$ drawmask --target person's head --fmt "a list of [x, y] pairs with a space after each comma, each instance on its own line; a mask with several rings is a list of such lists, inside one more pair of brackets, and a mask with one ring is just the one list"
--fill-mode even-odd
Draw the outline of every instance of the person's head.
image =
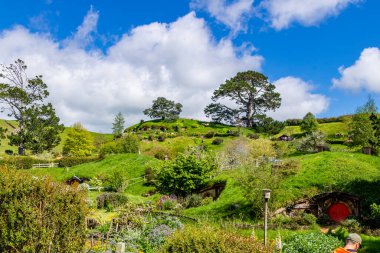
[[361, 238], [358, 234], [354, 233], [350, 233], [347, 238], [346, 241], [346, 245], [350, 246], [350, 248], [354, 248], [352, 249], [358, 250], [360, 247], [362, 243], [362, 239]]

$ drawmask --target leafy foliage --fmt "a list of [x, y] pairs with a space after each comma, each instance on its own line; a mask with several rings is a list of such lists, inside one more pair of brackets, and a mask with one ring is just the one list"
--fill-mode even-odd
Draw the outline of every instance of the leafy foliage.
[[126, 174], [118, 170], [115, 170], [111, 172], [107, 179], [108, 183], [108, 186], [109, 190], [117, 192], [124, 192], [127, 186], [128, 186], [127, 182], [127, 178]]
[[63, 153], [64, 155], [81, 157], [82, 156], [89, 156], [91, 155], [93, 150], [94, 150], [93, 141], [93, 136], [79, 123], [75, 123], [70, 129], [68, 133], [67, 138], [64, 144], [63, 149]]
[[207, 225], [203, 225], [202, 227], [190, 226], [185, 227], [185, 229], [175, 232], [165, 243], [159, 252], [178, 253], [185, 253], [192, 252], [196, 253], [211, 252], [236, 252], [241, 253], [250, 252], [254, 253], [265, 252], [273, 252], [273, 249], [271, 245], [266, 249], [259, 241], [249, 237], [245, 237], [229, 232], [211, 227]]
[[54, 183], [49, 178], [35, 178], [21, 171], [0, 169], [0, 252], [77, 252], [82, 250], [86, 238], [85, 223], [85, 219], [87, 212], [87, 207], [85, 193], [78, 191], [74, 188]]
[[129, 153], [138, 153], [139, 151], [139, 145], [140, 141], [138, 137], [136, 135], [132, 134], [128, 134], [124, 135], [115, 141], [104, 144], [101, 148], [100, 153], [103, 154], [110, 154]]
[[258, 121], [256, 122], [254, 127], [257, 132], [270, 134], [271, 135], [275, 135], [282, 131], [285, 127], [285, 123], [280, 121], [274, 120], [274, 119], [270, 117], [262, 116], [263, 117], [258, 117]]
[[320, 233], [309, 233], [305, 234], [296, 234], [285, 240], [283, 252], [286, 253], [308, 253], [312, 252], [319, 253], [331, 253], [335, 249], [342, 246], [342, 242], [338, 239], [334, 237]]
[[162, 120], [166, 120], [170, 121], [174, 120], [178, 118], [182, 110], [182, 106], [180, 103], [176, 103], [163, 97], [159, 97], [155, 100], [153, 100], [153, 104], [152, 107], [144, 110], [144, 114], [150, 117], [151, 118], [161, 118]]
[[59, 119], [56, 115], [53, 107], [50, 103], [43, 104], [44, 99], [48, 97], [49, 93], [47, 89], [47, 85], [43, 82], [41, 74], [31, 79], [27, 76], [26, 71], [27, 67], [23, 61], [19, 59], [8, 66], [2, 66], [0, 77], [5, 79], [8, 83], [0, 83], [0, 103], [3, 103], [2, 111], [8, 111], [8, 116], [13, 117], [17, 120], [18, 124], [17, 129], [11, 133], [9, 137], [10, 141], [10, 145], [17, 145], [19, 150], [19, 154], [24, 155], [24, 148], [31, 149], [33, 153], [41, 153], [45, 150], [50, 150], [59, 144], [60, 140], [59, 134], [64, 130], [63, 125], [59, 124]]
[[318, 128], [318, 122], [315, 117], [312, 113], [308, 112], [304, 117], [300, 125], [301, 131], [308, 133], [308, 134], [313, 132], [317, 130]]
[[97, 208], [105, 208], [111, 206], [115, 208], [126, 205], [129, 202], [128, 197], [120, 193], [103, 193], [96, 198], [97, 204]]
[[300, 140], [297, 145], [297, 149], [300, 151], [305, 152], [315, 152], [329, 150], [329, 146], [326, 142], [326, 137], [324, 133], [319, 131], [316, 131], [309, 134]]
[[255, 118], [260, 115], [264, 115], [267, 110], [274, 110], [280, 107], [281, 101], [280, 94], [275, 91], [275, 86], [268, 82], [268, 78], [262, 74], [254, 71], [247, 71], [245, 72], [240, 72], [234, 77], [226, 81], [216, 90], [214, 91], [212, 99], [213, 101], [217, 101], [219, 99], [227, 98], [235, 102], [239, 106], [236, 108], [231, 108], [219, 103], [212, 103], [205, 108], [205, 112], [206, 116], [211, 117], [214, 121], [221, 122], [221, 120], [230, 123], [233, 121], [243, 122], [248, 127], [253, 127]]
[[172, 161], [166, 161], [158, 170], [156, 177], [156, 186], [159, 191], [165, 194], [174, 194], [178, 196], [185, 196], [195, 192], [205, 186], [210, 177], [215, 169], [215, 163], [209, 156], [192, 154], [180, 154]]

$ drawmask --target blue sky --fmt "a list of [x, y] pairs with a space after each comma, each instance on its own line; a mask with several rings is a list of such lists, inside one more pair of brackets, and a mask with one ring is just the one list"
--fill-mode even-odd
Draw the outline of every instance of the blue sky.
[[26, 61], [29, 75], [42, 74], [51, 94], [50, 98], [63, 122], [68, 126], [79, 121], [92, 131], [110, 132], [114, 116], [119, 111], [123, 113], [129, 126], [145, 118], [142, 112], [157, 96], [163, 96], [184, 104], [183, 117], [205, 119], [202, 108], [209, 103], [212, 92], [225, 80], [235, 75], [238, 71], [255, 70], [262, 72], [275, 84], [283, 99], [282, 107], [270, 115], [278, 119], [299, 118], [311, 111], [319, 117], [326, 117], [352, 113], [365, 102], [370, 93], [378, 102], [380, 95], [380, 22], [378, 18], [380, 2], [373, 0], [212, 0], [186, 0], [94, 1], [87, 0], [75, 1], [42, 0], [38, 1], [16, 1], [4, 0], [0, 12], [0, 62], [7, 65], [19, 57]]

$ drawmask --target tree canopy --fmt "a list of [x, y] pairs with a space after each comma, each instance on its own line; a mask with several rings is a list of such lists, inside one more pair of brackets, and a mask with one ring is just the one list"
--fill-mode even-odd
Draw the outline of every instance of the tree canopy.
[[35, 153], [40, 153], [46, 150], [50, 150], [59, 144], [60, 140], [59, 134], [64, 130], [63, 125], [58, 123], [60, 119], [56, 116], [54, 108], [50, 103], [44, 104], [44, 100], [48, 97], [49, 93], [47, 89], [47, 85], [43, 82], [41, 74], [33, 78], [29, 78], [26, 73], [27, 67], [23, 61], [19, 59], [15, 63], [8, 66], [2, 65], [0, 76], [0, 103], [2, 104], [1, 111], [8, 111], [8, 116], [13, 117], [17, 120], [18, 124], [17, 128], [9, 135], [10, 145], [18, 145], [18, 154], [24, 154], [24, 148], [30, 149]]
[[182, 104], [178, 103], [176, 103], [163, 97], [159, 97], [155, 100], [153, 100], [153, 104], [152, 107], [144, 110], [144, 114], [150, 117], [150, 118], [154, 118], [158, 119], [159, 118], [163, 120], [167, 120], [169, 121], [174, 120], [178, 118], [182, 110]]
[[68, 131], [67, 138], [64, 144], [63, 149], [63, 153], [64, 155], [73, 156], [90, 156], [94, 148], [93, 142], [93, 138], [90, 132], [85, 129], [82, 124], [78, 123], [75, 123]]
[[115, 117], [112, 129], [115, 137], [120, 137], [124, 130], [125, 119], [121, 112], [119, 112]]
[[234, 123], [237, 121], [243, 121], [247, 127], [253, 127], [255, 121], [258, 116], [263, 116], [269, 110], [274, 110], [280, 107], [281, 101], [280, 94], [275, 91], [275, 86], [269, 82], [267, 77], [259, 72], [251, 71], [244, 72], [240, 72], [234, 77], [226, 81], [213, 93], [212, 100], [215, 102], [220, 99], [228, 99], [234, 102], [238, 107], [232, 108], [221, 103], [213, 103], [207, 106], [204, 111], [207, 117], [211, 117], [214, 121], [221, 122]]
[[310, 112], [308, 112], [304, 117], [300, 125], [301, 131], [305, 132], [309, 134], [317, 130], [318, 128], [318, 123], [314, 115]]

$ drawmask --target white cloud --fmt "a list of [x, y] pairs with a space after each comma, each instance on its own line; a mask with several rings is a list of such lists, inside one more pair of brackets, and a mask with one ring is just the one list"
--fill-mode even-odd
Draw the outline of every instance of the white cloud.
[[246, 23], [250, 17], [253, 11], [253, 4], [254, 0], [237, 0], [232, 3], [228, 4], [226, 0], [193, 0], [190, 4], [191, 8], [196, 9], [201, 9], [205, 10], [210, 13], [211, 16], [231, 29], [234, 35], [235, 34], [240, 31], [246, 31]]
[[299, 23], [305, 26], [312, 26], [318, 24], [328, 17], [336, 16], [350, 4], [353, 4], [361, 2], [361, 0], [265, 0], [261, 3], [261, 7], [265, 9], [268, 14], [268, 18], [273, 28], [279, 30], [287, 28], [293, 23]]
[[263, 58], [252, 54], [252, 48], [235, 48], [230, 39], [215, 40], [203, 19], [196, 18], [193, 12], [172, 23], [153, 23], [135, 28], [108, 49], [107, 53], [101, 53], [97, 50], [87, 50], [83, 49], [92, 41], [87, 38], [96, 28], [98, 13], [90, 11], [76, 33], [64, 43], [59, 43], [47, 35], [35, 34], [22, 27], [17, 27], [0, 33], [0, 58], [3, 64], [8, 64], [19, 58], [23, 59], [28, 66], [28, 75], [41, 74], [49, 88], [50, 96], [58, 115], [67, 126], [80, 121], [90, 130], [108, 132], [110, 131], [115, 114], [120, 111], [124, 114], [129, 125], [133, 124], [144, 118], [142, 111], [151, 105], [151, 101], [161, 95], [184, 105], [182, 116], [204, 119], [203, 109], [209, 103], [212, 93], [224, 80], [233, 76], [239, 71], [252, 70], [260, 70]]
[[367, 48], [363, 50], [359, 58], [352, 66], [345, 68], [343, 66], [338, 69], [341, 75], [340, 79], [333, 79], [333, 87], [338, 88], [346, 89], [356, 91], [363, 89], [373, 92], [380, 93], [380, 49], [375, 47], [371, 48]]
[[92, 6], [84, 18], [82, 24], [78, 27], [76, 32], [73, 36], [73, 37], [68, 39], [67, 42], [69, 46], [72, 46], [81, 48], [85, 48], [93, 43], [94, 38], [93, 37], [95, 33], [96, 35], [97, 29], [97, 25], [99, 17], [99, 12], [94, 10]]
[[290, 77], [285, 77], [273, 82], [276, 87], [277, 92], [281, 94], [282, 101], [281, 103], [281, 107], [274, 112], [267, 113], [272, 117], [278, 120], [285, 120], [291, 118], [300, 118], [304, 117], [306, 113], [310, 112], [314, 114], [318, 114], [324, 111], [328, 108], [329, 104], [328, 99], [324, 95], [311, 93], [313, 86], [299, 78], [288, 76]]

